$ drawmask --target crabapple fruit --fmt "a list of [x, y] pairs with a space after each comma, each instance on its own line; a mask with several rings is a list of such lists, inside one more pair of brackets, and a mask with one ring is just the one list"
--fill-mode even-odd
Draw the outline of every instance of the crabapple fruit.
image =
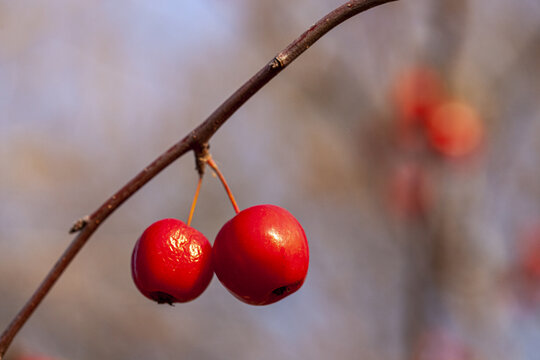
[[414, 353], [413, 360], [430, 360], [434, 359], [441, 360], [471, 360], [475, 358], [472, 353], [471, 348], [462, 341], [456, 337], [447, 330], [441, 329], [428, 329], [420, 337]]
[[444, 97], [444, 91], [441, 79], [435, 70], [427, 66], [421, 66], [408, 70], [399, 76], [393, 90], [393, 100], [397, 107], [399, 114], [399, 118], [407, 125], [423, 123], [435, 106], [439, 104]]
[[188, 302], [199, 296], [208, 286], [213, 275], [212, 262], [212, 246], [202, 233], [177, 219], [163, 219], [154, 223], [147, 228], [138, 240], [133, 251], [131, 264], [133, 281], [141, 293], [147, 297], [160, 303]]
[[432, 184], [427, 172], [420, 163], [412, 162], [404, 162], [396, 165], [389, 177], [389, 181], [386, 190], [387, 199], [390, 211], [400, 218], [405, 219], [417, 218], [426, 213], [432, 204], [433, 193]]
[[221, 283], [237, 298], [251, 305], [267, 305], [280, 300], [298, 290], [303, 284], [308, 271], [309, 253], [307, 238], [299, 222], [286, 210], [280, 207], [272, 205], [257, 205], [241, 211], [221, 228], [214, 242], [213, 255], [214, 270]]
[[457, 157], [467, 155], [476, 150], [482, 141], [484, 128], [481, 120], [475, 109], [464, 103], [455, 101], [445, 103], [436, 108], [430, 115], [426, 125], [427, 136], [430, 143], [435, 149], [444, 155], [452, 157]]

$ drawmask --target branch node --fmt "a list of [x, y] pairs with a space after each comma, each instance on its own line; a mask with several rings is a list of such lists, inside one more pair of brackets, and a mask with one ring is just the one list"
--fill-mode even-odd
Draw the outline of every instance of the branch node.
[[270, 63], [270, 67], [273, 69], [277, 69], [282, 68], [284, 67], [282, 62], [279, 57], [279, 55], [278, 54]]
[[194, 146], [193, 151], [194, 149], [196, 168], [198, 173], [201, 178], [204, 175], [205, 169], [206, 164], [210, 156], [209, 147], [210, 149], [209, 143], [207, 142], [200, 145]]
[[77, 232], [83, 229], [87, 224], [90, 220], [90, 216], [87, 215], [77, 220], [72, 226], [69, 231], [70, 234], [73, 233]]

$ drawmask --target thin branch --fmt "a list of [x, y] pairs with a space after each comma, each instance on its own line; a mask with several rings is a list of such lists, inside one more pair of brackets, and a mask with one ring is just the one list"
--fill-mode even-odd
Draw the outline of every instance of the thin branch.
[[328, 14], [311, 27], [276, 56], [235, 92], [222, 104], [203, 122], [186, 136], [151, 163], [112, 196], [88, 217], [82, 218], [72, 227], [71, 232], [80, 231], [58, 260], [34, 293], [5, 330], [0, 338], [0, 360], [1, 360], [16, 334], [25, 323], [79, 251], [104, 220], [109, 216], [122, 204], [144, 185], [174, 161], [189, 151], [199, 149], [203, 147], [232, 114], [239, 108], [253, 95], [321, 37], [336, 26], [344, 21], [357, 14], [379, 5], [398, 0], [359, 0], [348, 2]]

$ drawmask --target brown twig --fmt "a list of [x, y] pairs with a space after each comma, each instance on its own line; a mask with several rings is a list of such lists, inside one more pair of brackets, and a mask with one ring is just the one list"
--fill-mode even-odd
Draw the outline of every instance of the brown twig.
[[348, 2], [332, 11], [312, 26], [289, 45], [237, 90], [223, 103], [202, 123], [185, 137], [165, 152], [139, 173], [90, 215], [77, 221], [70, 232], [79, 232], [46, 276], [37, 289], [1, 335], [0, 340], [0, 360], [1, 360], [13, 339], [79, 251], [104, 220], [137, 191], [149, 181], [174, 161], [189, 151], [203, 148], [226, 120], [253, 95], [321, 37], [336, 26], [353, 16], [376, 6], [398, 0], [357, 0]]

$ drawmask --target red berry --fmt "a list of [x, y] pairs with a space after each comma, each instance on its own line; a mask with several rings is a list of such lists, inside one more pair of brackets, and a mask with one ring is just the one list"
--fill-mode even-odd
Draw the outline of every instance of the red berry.
[[405, 162], [399, 164], [392, 170], [387, 187], [387, 199], [391, 211], [400, 218], [415, 218], [425, 214], [431, 205], [433, 196], [431, 183], [428, 175], [423, 167], [419, 164], [412, 162]]
[[280, 207], [272, 205], [257, 205], [240, 212], [223, 226], [219, 232], [214, 243], [214, 252], [213, 257], [214, 269], [218, 278], [227, 289], [240, 300], [253, 305], [266, 305], [276, 302], [298, 290], [304, 282], [307, 273], [309, 261], [309, 251], [306, 236], [299, 222], [286, 210]]
[[520, 246], [518, 256], [519, 256], [516, 270], [517, 280], [513, 283], [518, 286], [519, 293], [528, 306], [537, 306], [540, 302], [540, 227], [536, 225], [523, 231], [519, 244]]
[[524, 274], [531, 279], [537, 281], [540, 285], [540, 243], [539, 238], [536, 238], [536, 242], [530, 241], [527, 247], [526, 251], [523, 252], [522, 257], [522, 264], [521, 264]]
[[442, 82], [437, 72], [432, 68], [425, 66], [418, 66], [420, 67], [410, 69], [403, 73], [397, 80], [393, 89], [393, 98], [398, 110], [402, 122], [407, 126], [418, 123], [420, 124], [424, 122], [434, 107], [440, 103], [444, 96], [444, 91]]
[[186, 302], [195, 299], [207, 288], [213, 275], [211, 259], [212, 255], [212, 246], [202, 233], [176, 219], [164, 219], [154, 223], [147, 228], [136, 243], [132, 256], [132, 274], [134, 282], [143, 295], [160, 303]]
[[471, 349], [462, 342], [447, 331], [442, 329], [432, 329], [423, 334], [420, 338], [413, 359], [416, 360], [473, 360], [473, 355]]
[[467, 155], [471, 153], [478, 148], [482, 140], [484, 130], [483, 123], [475, 110], [467, 104], [459, 102], [449, 102], [441, 105], [434, 110], [430, 116], [427, 123], [427, 134], [430, 144], [437, 150], [444, 155], [452, 157], [457, 157]]

